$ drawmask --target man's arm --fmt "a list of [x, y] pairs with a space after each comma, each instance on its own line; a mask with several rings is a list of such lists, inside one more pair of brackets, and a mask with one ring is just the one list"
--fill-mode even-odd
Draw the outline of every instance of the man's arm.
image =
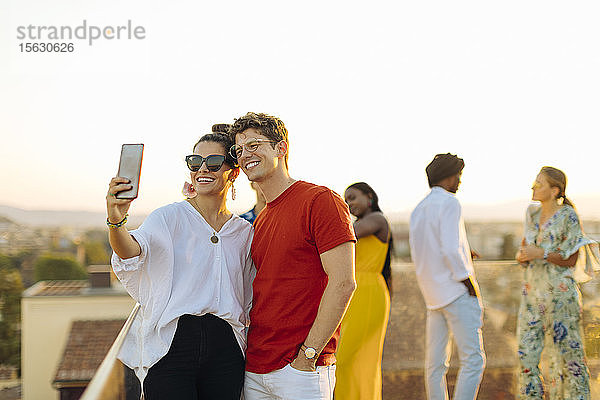
[[440, 229], [441, 251], [446, 264], [450, 270], [453, 278], [458, 281], [464, 284], [467, 289], [470, 296], [479, 297], [479, 290], [476, 283], [465, 266], [470, 260], [465, 259], [465, 255], [460, 250], [461, 210], [460, 204], [456, 201], [454, 202], [448, 202], [442, 215], [440, 223]]
[[460, 248], [461, 209], [458, 201], [454, 201], [446, 203], [444, 208], [440, 214], [440, 248], [445, 264], [451, 272], [453, 278], [457, 281], [464, 281], [470, 276], [469, 272], [465, 266], [470, 260], [466, 259], [464, 254], [461, 253]]
[[302, 349], [299, 351], [298, 355], [291, 365], [297, 369], [305, 371], [314, 371], [316, 362], [320, 353], [329, 341], [340, 323], [356, 286], [354, 271], [354, 242], [346, 242], [332, 249], [321, 254], [320, 258], [325, 272], [328, 276], [328, 283], [324, 291], [315, 320], [304, 342], [307, 347], [312, 347], [317, 351], [317, 355], [310, 360], [306, 358]]

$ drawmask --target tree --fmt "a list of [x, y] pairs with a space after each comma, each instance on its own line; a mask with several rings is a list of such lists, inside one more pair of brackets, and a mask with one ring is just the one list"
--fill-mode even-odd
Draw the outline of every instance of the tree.
[[0, 255], [0, 270], [7, 270], [15, 267], [12, 259], [8, 256], [1, 254]]
[[23, 287], [19, 271], [13, 267], [13, 262], [9, 257], [0, 254], [0, 364], [7, 364], [20, 367], [20, 334], [18, 331], [20, 320], [20, 304]]
[[43, 280], [79, 280], [87, 278], [87, 273], [83, 267], [77, 262], [73, 256], [56, 254], [46, 254], [39, 257], [36, 261], [34, 267], [34, 280], [37, 282]]
[[34, 282], [33, 270], [34, 262], [39, 255], [39, 251], [35, 250], [20, 250], [17, 254], [13, 254], [9, 256], [12, 261], [14, 268], [20, 272], [22, 281], [24, 287], [30, 287]]
[[99, 241], [87, 241], [83, 243], [85, 250], [85, 260], [88, 265], [92, 265], [97, 264], [105, 265], [110, 263], [110, 256], [108, 252], [107, 252], [103, 243]]

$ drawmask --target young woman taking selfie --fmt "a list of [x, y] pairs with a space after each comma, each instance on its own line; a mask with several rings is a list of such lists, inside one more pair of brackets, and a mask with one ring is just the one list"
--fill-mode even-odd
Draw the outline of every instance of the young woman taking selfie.
[[225, 134], [213, 133], [204, 136], [193, 146], [193, 154], [186, 157], [192, 183], [188, 200], [164, 206], [152, 212], [138, 229], [129, 232], [125, 225], [132, 200], [118, 199], [115, 194], [131, 187], [127, 179], [116, 177], [111, 180], [106, 198], [110, 243], [113, 250], [112, 265], [117, 276], [129, 293], [141, 306], [118, 357], [137, 373], [146, 399], [239, 399], [243, 384], [246, 336], [254, 270], [250, 255], [250, 246], [253, 232], [250, 224], [226, 209], [226, 197], [240, 171], [227, 151], [233, 144]]

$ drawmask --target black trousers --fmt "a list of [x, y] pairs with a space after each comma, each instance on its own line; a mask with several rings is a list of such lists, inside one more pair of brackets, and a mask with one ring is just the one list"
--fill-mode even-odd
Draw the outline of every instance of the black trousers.
[[239, 400], [243, 386], [245, 363], [243, 355], [230, 325], [225, 321], [211, 314], [196, 316], [186, 314], [180, 317], [174, 338], [168, 353], [150, 369], [144, 381], [144, 392], [146, 400], [164, 400], [168, 399], [195, 400]]

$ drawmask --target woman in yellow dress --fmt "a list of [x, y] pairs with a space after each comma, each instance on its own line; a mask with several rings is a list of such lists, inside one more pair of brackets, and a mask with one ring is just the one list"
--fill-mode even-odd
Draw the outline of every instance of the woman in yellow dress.
[[345, 192], [345, 200], [351, 212], [357, 219], [354, 224], [355, 233], [358, 240], [356, 244], [356, 276], [357, 288], [341, 323], [340, 340], [336, 356], [337, 360], [335, 395], [335, 400], [382, 400], [382, 381], [381, 364], [384, 341], [390, 308], [391, 276], [390, 262], [392, 247], [392, 240], [390, 227], [378, 204], [378, 196], [367, 183], [360, 182], [349, 186]]

